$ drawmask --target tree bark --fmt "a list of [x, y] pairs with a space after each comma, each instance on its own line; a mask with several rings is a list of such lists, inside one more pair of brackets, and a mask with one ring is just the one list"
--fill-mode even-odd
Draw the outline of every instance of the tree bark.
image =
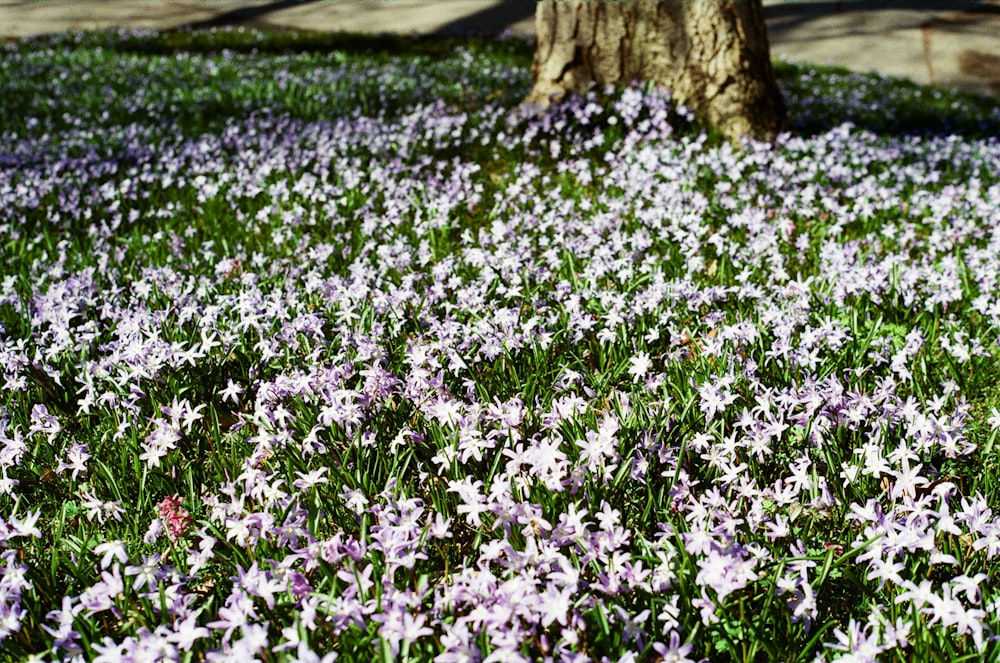
[[731, 141], [746, 136], [771, 141], [784, 126], [786, 106], [773, 74], [761, 0], [541, 0], [536, 7], [537, 44], [532, 71], [535, 83], [525, 103], [545, 107], [564, 98], [567, 93], [584, 93], [594, 84], [601, 86], [650, 81], [668, 88], [676, 101], [690, 107]]

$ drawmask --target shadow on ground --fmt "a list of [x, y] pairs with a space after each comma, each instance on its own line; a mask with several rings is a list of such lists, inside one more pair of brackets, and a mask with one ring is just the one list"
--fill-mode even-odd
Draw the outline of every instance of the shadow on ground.
[[439, 28], [435, 33], [439, 35], [497, 35], [512, 27], [516, 23], [529, 19], [535, 15], [536, 0], [505, 0], [497, 4], [491, 5], [474, 14], [459, 19]]
[[[511, 28], [514, 24], [533, 17], [537, 0], [504, 0], [499, 3], [486, 6], [481, 10], [453, 21], [435, 30], [432, 34], [440, 36], [498, 35]], [[283, 10], [316, 3], [324, 0], [278, 0], [270, 3], [241, 8], [225, 12], [206, 20], [198, 21], [179, 26], [178, 30], [193, 30], [234, 27], [266, 27], [268, 17]]]
[[225, 12], [205, 20], [194, 22], [180, 26], [178, 30], [193, 30], [228, 27], [250, 26], [264, 19], [269, 15], [282, 10], [303, 5], [312, 4], [322, 0], [279, 0], [270, 3], [241, 8]]
[[[857, 73], [844, 69], [806, 64], [776, 63], [775, 70], [790, 105], [789, 128], [798, 135], [817, 134], [846, 122], [882, 135], [965, 136], [1000, 136], [1000, 99], [963, 93], [947, 88], [925, 87], [905, 81]], [[142, 55], [170, 55], [181, 52], [216, 53], [223, 51], [264, 55], [273, 54], [342, 52], [348, 55], [372, 56], [374, 66], [386, 58], [416, 56], [451, 57], [461, 47], [488, 58], [500, 55], [505, 67], [530, 69], [533, 45], [524, 39], [497, 39], [469, 36], [444, 36], [440, 33], [463, 31], [465, 23], [447, 25], [438, 34], [419, 36], [357, 34], [265, 29], [218, 31], [219, 25], [208, 29], [190, 27], [161, 33], [142, 32], [124, 35], [110, 31], [76, 35], [51, 36], [22, 43], [24, 48], [37, 41], [61, 48], [99, 47]], [[230, 104], [220, 102], [219, 108], [192, 109], [194, 116], [213, 116], [231, 111]], [[993, 68], [998, 65], [994, 56], [966, 62], [964, 66]], [[523, 3], [515, 0], [504, 5], [523, 13]], [[248, 21], [257, 20], [241, 14]]]

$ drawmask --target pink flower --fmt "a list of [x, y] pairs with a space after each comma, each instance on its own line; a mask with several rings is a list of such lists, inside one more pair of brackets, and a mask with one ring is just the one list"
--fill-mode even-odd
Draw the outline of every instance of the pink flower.
[[179, 496], [169, 496], [164, 498], [156, 505], [156, 509], [167, 531], [167, 533], [171, 541], [177, 541], [194, 522], [190, 515], [182, 506], [182, 502]]

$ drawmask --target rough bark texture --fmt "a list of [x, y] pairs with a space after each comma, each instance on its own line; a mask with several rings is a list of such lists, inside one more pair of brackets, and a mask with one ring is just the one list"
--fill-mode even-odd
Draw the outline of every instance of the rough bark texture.
[[600, 86], [626, 84], [635, 81], [652, 81], [669, 89], [676, 101], [690, 106], [731, 141], [746, 136], [771, 141], [784, 125], [786, 107], [772, 71], [761, 0], [541, 0], [536, 7], [537, 46], [533, 66], [534, 85], [525, 103], [546, 107], [571, 92], [583, 93], [595, 83]]

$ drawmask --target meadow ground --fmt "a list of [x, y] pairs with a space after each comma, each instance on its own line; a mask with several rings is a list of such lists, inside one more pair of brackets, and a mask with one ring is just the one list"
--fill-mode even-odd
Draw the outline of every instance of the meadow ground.
[[722, 143], [659, 89], [635, 88], [577, 99], [547, 116], [529, 117], [513, 112], [529, 85], [530, 46], [519, 40], [404, 39], [232, 31], [193, 33], [84, 33], [10, 43], [0, 56], [0, 660], [518, 661], [951, 661], [998, 657], [1000, 620], [997, 430], [1000, 423], [1000, 103], [889, 79], [801, 65], [777, 67], [791, 110], [791, 130], [774, 145]]

